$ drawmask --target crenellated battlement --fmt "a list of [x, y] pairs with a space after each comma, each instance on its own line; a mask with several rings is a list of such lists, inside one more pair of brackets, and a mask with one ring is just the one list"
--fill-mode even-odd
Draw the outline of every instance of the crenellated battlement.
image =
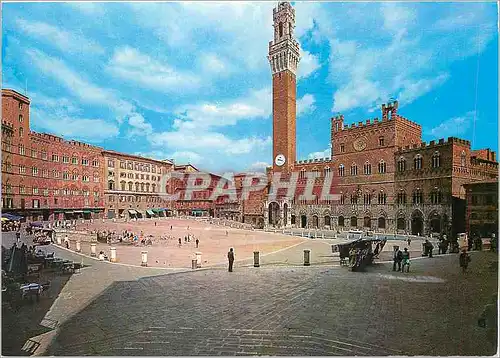
[[34, 139], [38, 139], [55, 143], [60, 143], [71, 146], [78, 147], [97, 149], [99, 150], [103, 148], [99, 147], [89, 144], [74, 140], [65, 140], [64, 138], [50, 134], [46, 133], [41, 133], [33, 131], [31, 131], [30, 134]]
[[398, 147], [397, 152], [402, 152], [411, 151], [417, 149], [438, 148], [444, 145], [450, 145], [454, 143], [458, 143], [464, 145], [470, 146], [470, 141], [454, 137], [448, 137], [447, 139], [441, 138], [436, 143], [436, 140], [432, 140], [428, 142], [422, 142], [419, 144], [408, 145], [404, 147]]
[[12, 122], [6, 120], [2, 120], [2, 126], [9, 127], [7, 128], [13, 129], [14, 126]]
[[296, 164], [305, 164], [320, 163], [331, 162], [331, 158], [330, 157], [327, 157], [323, 158], [319, 158], [300, 160], [295, 163]]

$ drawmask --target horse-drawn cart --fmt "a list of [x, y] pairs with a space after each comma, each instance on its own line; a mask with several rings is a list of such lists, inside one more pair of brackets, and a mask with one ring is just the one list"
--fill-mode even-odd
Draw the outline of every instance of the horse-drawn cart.
[[363, 271], [366, 266], [373, 264], [374, 261], [379, 255], [385, 245], [387, 240], [370, 237], [364, 237], [345, 243], [336, 245], [339, 253], [341, 265], [343, 264], [351, 269], [351, 271]]

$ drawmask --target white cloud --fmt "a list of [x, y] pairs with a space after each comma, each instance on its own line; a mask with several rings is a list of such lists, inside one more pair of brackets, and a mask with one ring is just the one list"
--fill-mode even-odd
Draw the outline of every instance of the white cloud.
[[249, 95], [225, 104], [218, 102], [212, 103], [208, 102], [191, 105], [185, 105], [176, 109], [175, 112], [178, 117], [174, 122], [174, 128], [178, 130], [196, 130], [207, 129], [215, 127], [231, 126], [236, 124], [241, 120], [246, 120], [270, 117], [272, 109], [272, 96], [270, 88], [264, 88], [260, 90], [251, 91]]
[[129, 131], [128, 133], [128, 137], [148, 135], [148, 134], [152, 133], [153, 129], [151, 124], [146, 122], [144, 118], [141, 114], [135, 113], [133, 113], [129, 116], [128, 121], [129, 125], [132, 127]]
[[215, 74], [224, 75], [222, 74], [229, 75], [230, 71], [227, 64], [220, 57], [213, 53], [209, 53], [204, 55], [200, 56], [200, 65], [203, 71], [208, 74]]
[[100, 3], [83, 1], [84, 2], [68, 2], [64, 4], [66, 4], [73, 7], [78, 10], [85, 14], [90, 15], [103, 15], [105, 12], [104, 8]]
[[298, 70], [298, 75], [299, 79], [306, 78], [308, 77], [321, 67], [320, 65], [318, 57], [312, 54], [307, 51], [301, 49], [301, 59], [299, 63]]
[[308, 159], [313, 159], [330, 158], [331, 156], [331, 145], [328, 146], [330, 147], [322, 151], [314, 152], [313, 152], [307, 155]]
[[311, 94], [305, 94], [303, 97], [297, 100], [297, 117], [301, 115], [302, 114], [306, 114], [311, 112], [315, 110], [315, 97]]
[[29, 21], [22, 19], [17, 19], [16, 22], [18, 28], [27, 35], [53, 46], [57, 48], [64, 53], [68, 52], [73, 53], [82, 53], [86, 54], [91, 53], [103, 54], [105, 51], [99, 44], [84, 37], [64, 30], [55, 26], [46, 23], [35, 21]]
[[452, 136], [458, 137], [466, 134], [473, 123], [474, 119], [475, 111], [468, 111], [465, 115], [449, 119], [442, 122], [437, 126], [428, 130], [426, 130], [426, 134], [435, 138], [446, 138]]
[[76, 139], [85, 140], [91, 142], [101, 142], [107, 139], [115, 137], [119, 134], [119, 129], [115, 124], [109, 123], [102, 119], [92, 119], [72, 117], [60, 112], [56, 113], [35, 107], [32, 108], [33, 118], [33, 123], [35, 127], [43, 129], [53, 134], [66, 137], [66, 139]]
[[253, 163], [248, 167], [248, 171], [251, 172], [265, 172], [267, 167], [271, 166], [272, 165], [266, 162], [259, 161]]
[[406, 105], [411, 103], [417, 98], [431, 91], [432, 89], [441, 85], [448, 80], [449, 74], [445, 73], [437, 76], [438, 77], [427, 79], [422, 79], [414, 81], [406, 81], [409, 82], [402, 85], [403, 89], [398, 96], [398, 98], [403, 105]]
[[179, 89], [186, 90], [197, 88], [200, 86], [200, 80], [195, 76], [187, 72], [176, 70], [165, 62], [162, 62], [152, 58], [131, 47], [123, 47], [115, 50], [114, 54], [107, 67], [111, 73], [127, 81], [139, 84], [143, 87], [152, 89], [163, 92], [167, 92], [178, 91]]

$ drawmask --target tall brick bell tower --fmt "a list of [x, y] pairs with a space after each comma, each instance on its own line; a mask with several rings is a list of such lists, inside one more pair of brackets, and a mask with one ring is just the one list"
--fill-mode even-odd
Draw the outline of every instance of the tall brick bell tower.
[[296, 160], [296, 73], [300, 57], [299, 45], [293, 36], [295, 25], [295, 11], [289, 2], [279, 2], [278, 7], [273, 9], [274, 33], [274, 41], [269, 41], [269, 53], [268, 58], [271, 68], [273, 80], [273, 171], [290, 171]]

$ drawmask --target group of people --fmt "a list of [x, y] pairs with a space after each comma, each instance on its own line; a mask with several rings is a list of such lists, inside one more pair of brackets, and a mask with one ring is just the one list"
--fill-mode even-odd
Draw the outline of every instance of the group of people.
[[394, 250], [393, 259], [393, 271], [404, 272], [406, 268], [406, 272], [409, 272], [410, 264], [410, 254], [408, 250], [409, 249], [405, 247], [403, 251], [399, 250], [399, 246], [396, 246]]
[[16, 221], [6, 220], [7, 221], [2, 221], [1, 226], [1, 231], [4, 232], [19, 231], [21, 227], [21, 223], [20, 221]]

